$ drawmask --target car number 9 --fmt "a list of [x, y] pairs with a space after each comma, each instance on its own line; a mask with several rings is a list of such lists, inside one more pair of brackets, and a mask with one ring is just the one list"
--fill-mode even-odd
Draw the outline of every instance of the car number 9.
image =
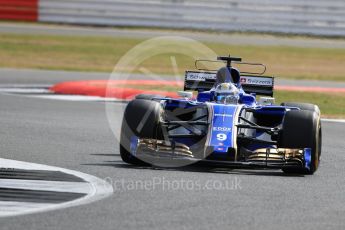
[[227, 139], [227, 135], [223, 133], [219, 133], [218, 135], [217, 133], [217, 140], [221, 141], [225, 141]]

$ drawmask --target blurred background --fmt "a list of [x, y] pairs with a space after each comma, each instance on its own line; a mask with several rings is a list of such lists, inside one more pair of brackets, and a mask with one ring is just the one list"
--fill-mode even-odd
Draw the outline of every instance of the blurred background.
[[[262, 1], [248, 0], [140, 0], [0, 0], [0, 66], [2, 70], [17, 69], [102, 73], [110, 73], [119, 59], [129, 50], [146, 39], [164, 35], [173, 35], [191, 38], [202, 42], [220, 55], [230, 54], [242, 57], [244, 61], [260, 62], [268, 65], [267, 75], [277, 76], [277, 89], [276, 94], [277, 102], [286, 101], [304, 101], [319, 104], [324, 117], [345, 118], [345, 2], [341, 0], [266, 0]], [[153, 73], [165, 77], [175, 74], [176, 69], [172, 68], [171, 53], [152, 57], [141, 64]], [[182, 55], [174, 54], [178, 67], [178, 72], [182, 77], [185, 70], [194, 68], [194, 61]], [[177, 90], [177, 88], [167, 87], [166, 90]], [[4, 75], [0, 72], [0, 78]]]

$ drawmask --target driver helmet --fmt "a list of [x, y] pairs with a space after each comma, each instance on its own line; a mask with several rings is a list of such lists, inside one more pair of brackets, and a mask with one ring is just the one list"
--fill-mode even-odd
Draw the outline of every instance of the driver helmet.
[[215, 89], [215, 97], [217, 102], [227, 104], [237, 104], [239, 99], [239, 91], [237, 87], [234, 84], [230, 83], [221, 83], [217, 85]]

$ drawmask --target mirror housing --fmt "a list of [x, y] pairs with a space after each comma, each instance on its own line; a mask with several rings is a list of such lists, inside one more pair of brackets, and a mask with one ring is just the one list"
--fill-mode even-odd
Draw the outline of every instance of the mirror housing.
[[260, 97], [258, 103], [261, 105], [273, 105], [275, 102], [275, 98], [271, 97]]
[[178, 96], [179, 96], [183, 98], [192, 99], [193, 97], [193, 92], [185, 91], [179, 91], [177, 92]]

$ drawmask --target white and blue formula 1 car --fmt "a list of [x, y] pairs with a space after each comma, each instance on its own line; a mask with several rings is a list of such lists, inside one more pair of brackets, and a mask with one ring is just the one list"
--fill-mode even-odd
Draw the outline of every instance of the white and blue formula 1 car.
[[[246, 64], [259, 65], [252, 63], [243, 63], [241, 58], [227, 57], [218, 57], [218, 62], [223, 62], [227, 65], [216, 71], [205, 70], [191, 71], [186, 71], [184, 89], [178, 93], [181, 98], [168, 98], [157, 95], [139, 95], [127, 105], [124, 114], [121, 133], [120, 148], [121, 158], [128, 163], [138, 165], [148, 164], [162, 166], [174, 166], [176, 162], [192, 163], [201, 162], [212, 165], [252, 168], [271, 168], [282, 169], [285, 173], [302, 174], [312, 174], [318, 169], [321, 153], [322, 137], [319, 107], [312, 104], [287, 102], [280, 105], [275, 105], [273, 96], [274, 78], [261, 75], [264, 73], [240, 73], [232, 64]], [[193, 98], [192, 91], [198, 91], [197, 97]], [[257, 100], [258, 95], [262, 96]]]

